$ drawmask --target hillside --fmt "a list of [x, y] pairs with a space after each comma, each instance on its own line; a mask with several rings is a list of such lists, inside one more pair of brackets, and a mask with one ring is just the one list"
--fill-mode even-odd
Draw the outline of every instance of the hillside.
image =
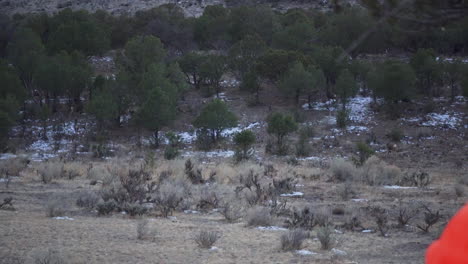
[[[164, 1], [0, 1], [1, 10], [9, 16], [0, 16], [0, 264], [131, 263], [275, 263], [362, 264], [423, 263], [427, 248], [438, 239], [454, 214], [467, 203], [468, 189], [468, 17], [431, 21], [383, 19], [362, 8], [333, 8], [324, 1], [269, 1], [269, 5], [240, 5], [241, 1], [230, 1], [214, 7], [210, 1], [180, 1], [175, 5], [162, 5]], [[427, 15], [424, 11], [406, 5], [405, 15]], [[431, 8], [439, 2], [427, 1]]]
[[[220, 4], [230, 6], [234, 6], [245, 3], [253, 5], [253, 1], [241, 1], [231, 0], [226, 2], [225, 0], [183, 0], [179, 1], [171, 0], [136, 0], [132, 1], [126, 0], [38, 0], [0, 0], [0, 13], [9, 14], [34, 12], [32, 13], [54, 13], [67, 8], [78, 10], [83, 9], [92, 12], [99, 10], [104, 10], [114, 15], [125, 14], [132, 14], [141, 10], [147, 10], [165, 4], [176, 4], [182, 8], [187, 16], [193, 16], [197, 17], [201, 15], [205, 7], [209, 5], [216, 5]], [[276, 10], [285, 10], [293, 8], [308, 8], [323, 9], [327, 10], [331, 8], [331, 4], [323, 0], [312, 0], [308, 1], [298, 0], [283, 0], [279, 1], [260, 0], [255, 4], [266, 4], [273, 5]], [[355, 5], [355, 0], [347, 1]]]

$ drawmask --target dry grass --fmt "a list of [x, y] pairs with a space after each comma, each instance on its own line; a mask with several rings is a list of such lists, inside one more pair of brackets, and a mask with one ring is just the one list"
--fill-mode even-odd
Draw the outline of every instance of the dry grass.
[[221, 236], [219, 232], [202, 230], [196, 235], [194, 239], [198, 246], [202, 248], [208, 249], [212, 248], [212, 247], [214, 244]]
[[54, 180], [59, 179], [65, 176], [64, 163], [63, 163], [59, 161], [51, 161], [53, 162], [48, 162], [39, 164], [37, 169], [41, 181], [46, 184], [51, 182]]
[[308, 232], [301, 229], [295, 229], [289, 231], [281, 236], [280, 241], [281, 249], [284, 251], [298, 250], [302, 249], [303, 241], [309, 237], [309, 233]]
[[332, 230], [329, 226], [321, 226], [323, 227], [319, 227], [317, 231], [317, 238], [319, 239], [321, 246], [322, 249], [324, 250], [328, 250], [332, 248], [333, 247], [333, 243]]
[[346, 161], [343, 159], [336, 159], [331, 162], [330, 169], [333, 179], [336, 181], [342, 182], [347, 181], [353, 181], [355, 178], [357, 174], [357, 170], [355, 166], [350, 162]]

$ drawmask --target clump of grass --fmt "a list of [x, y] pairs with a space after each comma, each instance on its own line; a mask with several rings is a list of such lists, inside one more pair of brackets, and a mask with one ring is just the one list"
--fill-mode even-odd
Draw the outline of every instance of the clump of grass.
[[327, 226], [322, 226], [324, 227], [319, 227], [317, 231], [317, 237], [319, 240], [321, 244], [321, 248], [324, 250], [328, 250], [332, 248], [333, 244], [332, 232], [331, 228]]
[[199, 247], [208, 249], [212, 247], [217, 240], [221, 237], [220, 233], [215, 231], [210, 231], [202, 230], [196, 235], [194, 239], [197, 244]]
[[63, 264], [67, 263], [67, 262], [60, 252], [53, 250], [49, 248], [45, 251], [40, 251], [36, 252], [31, 256], [33, 260], [33, 263], [38, 264]]
[[281, 249], [284, 251], [300, 250], [302, 247], [303, 241], [309, 237], [309, 233], [308, 232], [301, 229], [295, 229], [289, 231], [281, 236], [280, 241]]

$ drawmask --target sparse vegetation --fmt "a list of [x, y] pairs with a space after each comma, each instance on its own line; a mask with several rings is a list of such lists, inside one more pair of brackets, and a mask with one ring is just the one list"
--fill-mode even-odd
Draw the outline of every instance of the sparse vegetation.
[[301, 229], [295, 229], [289, 231], [285, 234], [282, 235], [280, 240], [281, 244], [281, 248], [283, 251], [300, 250], [302, 247], [303, 241], [309, 237], [309, 233], [308, 232]]
[[212, 247], [221, 236], [219, 232], [214, 231], [210, 231], [202, 230], [196, 235], [194, 239], [198, 246], [202, 248], [208, 249], [212, 248]]
[[250, 209], [247, 213], [246, 217], [246, 221], [248, 226], [270, 226], [273, 224], [274, 220], [273, 216], [270, 214], [270, 210], [268, 208], [264, 207], [255, 207]]
[[324, 250], [328, 250], [332, 248], [333, 244], [332, 231], [330, 227], [328, 226], [321, 226], [323, 227], [319, 227], [317, 231], [317, 237], [319, 240], [321, 244], [322, 249]]
[[428, 233], [430, 228], [438, 222], [441, 218], [440, 212], [437, 210], [438, 211], [431, 210], [428, 206], [424, 205], [423, 206], [424, 211], [425, 209], [424, 216], [424, 223], [418, 224], [417, 227], [422, 231], [425, 233]]
[[137, 235], [137, 239], [142, 240], [149, 239], [151, 235], [150, 233], [149, 226], [148, 227], [149, 221], [146, 219], [142, 219], [137, 222], [136, 231]]
[[[0, 226], [0, 231], [15, 247], [2, 253], [4, 263], [114, 262], [129, 259], [128, 252], [136, 252], [138, 262], [189, 262], [208, 254], [219, 262], [295, 262], [319, 248], [333, 251], [315, 256], [317, 261], [386, 263], [423, 260], [428, 238], [424, 233], [442, 230], [451, 213], [457, 211], [466, 193], [465, 122], [468, 87], [468, 6], [465, 1], [361, 1], [310, 1], [268, 0], [184, 1], [160, 5], [162, 1], [27, 1], [2, 1], [0, 9], [0, 37], [0, 184], [8, 189], [1, 193], [0, 209], [7, 223]], [[65, 244], [74, 246], [73, 252], [61, 255], [55, 242], [56, 238], [66, 238]], [[212, 247], [221, 236], [216, 230], [229, 230], [221, 249]], [[280, 249], [291, 253], [264, 250], [275, 248], [273, 236], [281, 238]], [[33, 252], [45, 242], [54, 242], [40, 256]], [[188, 250], [193, 235], [196, 244], [211, 251]], [[150, 247], [155, 238], [150, 227], [157, 226], [158, 245]], [[376, 235], [385, 236], [374, 245], [366, 246]], [[345, 252], [333, 248], [347, 240]], [[249, 250], [240, 251], [239, 244], [247, 241]], [[44, 210], [48, 218], [35, 214]], [[309, 232], [317, 237], [309, 240]]]

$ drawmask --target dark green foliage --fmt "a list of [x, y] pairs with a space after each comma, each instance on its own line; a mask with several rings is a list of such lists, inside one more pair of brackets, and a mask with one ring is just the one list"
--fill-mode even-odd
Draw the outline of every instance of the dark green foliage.
[[153, 131], [153, 143], [155, 147], [159, 147], [159, 132], [162, 127], [168, 124], [175, 118], [176, 108], [175, 101], [175, 97], [169, 92], [162, 87], [155, 86], [150, 90], [146, 92], [147, 98], [143, 103], [137, 115], [137, 123], [142, 126], [152, 131]]
[[295, 151], [296, 149], [296, 156], [303, 157], [305, 157], [309, 155], [311, 150], [310, 148], [309, 139], [308, 135], [306, 133], [302, 133], [302, 130], [299, 136], [299, 140], [297, 141]]
[[359, 41], [359, 45], [355, 48], [351, 50], [351, 55], [356, 55], [363, 52], [372, 53], [382, 52], [387, 48], [386, 33], [383, 27], [380, 27], [378, 31], [374, 31], [365, 38], [361, 40], [362, 36], [365, 36], [367, 31], [376, 25], [376, 21], [363, 10], [359, 8], [352, 8], [338, 14], [335, 14], [330, 17], [328, 22], [319, 33], [321, 42], [326, 45], [334, 46], [338, 46], [346, 50], [351, 47], [355, 42]]
[[259, 78], [257, 72], [254, 70], [246, 74], [242, 80], [240, 87], [241, 90], [248, 91], [255, 94], [255, 98], [254, 105], [256, 105], [260, 104], [260, 100], [259, 96], [261, 87]]
[[115, 119], [118, 114], [118, 107], [115, 101], [110, 89], [103, 88], [96, 91], [86, 107], [86, 111], [90, 113], [96, 117], [97, 123], [99, 129], [103, 129], [105, 125], [110, 123], [111, 121]]
[[[411, 99], [415, 93], [415, 86], [414, 86], [416, 78], [413, 69], [407, 64], [401, 62], [389, 60], [377, 66], [375, 70], [370, 73], [369, 80], [369, 86], [374, 92], [375, 96], [383, 97], [387, 104], [393, 105], [398, 103], [399, 101]], [[395, 107], [389, 107], [390, 110], [395, 109]]]
[[70, 53], [75, 50], [81, 51], [87, 55], [100, 54], [107, 50], [110, 44], [108, 30], [95, 20], [93, 16], [86, 11], [74, 11], [67, 9], [50, 18], [50, 22], [49, 35], [46, 44], [47, 47], [50, 52], [55, 53], [62, 51], [66, 51]]
[[436, 83], [441, 81], [441, 68], [440, 64], [436, 60], [436, 56], [434, 50], [428, 49], [420, 49], [412, 56], [410, 63], [414, 70], [417, 78], [417, 84], [420, 91], [427, 95], [432, 96], [437, 95], [435, 88]]
[[355, 80], [349, 70], [345, 69], [340, 74], [337, 80], [336, 85], [336, 93], [341, 102], [342, 106], [342, 110], [346, 110], [346, 105], [348, 101], [351, 97], [355, 96], [358, 91], [358, 87]]
[[179, 64], [182, 71], [185, 75], [187, 79], [188, 83], [193, 84], [196, 89], [200, 89], [201, 85], [204, 81], [205, 76], [202, 75], [201, 66], [205, 63], [206, 57], [195, 52], [191, 52], [183, 55], [178, 61]]
[[450, 92], [451, 98], [452, 102], [459, 93], [459, 88], [464, 75], [466, 72], [467, 67], [462, 63], [458, 60], [454, 60], [456, 61], [447, 62], [443, 64], [443, 75], [445, 83], [449, 85], [451, 93]]
[[202, 64], [201, 65], [200, 74], [200, 78], [204, 80], [209, 87], [215, 91], [218, 97], [221, 89], [220, 83], [222, 75], [225, 73], [226, 67], [226, 57], [218, 55], [207, 55]]
[[325, 77], [326, 83], [326, 97], [331, 98], [333, 94], [333, 90], [337, 79], [340, 73], [346, 65], [346, 60], [340, 61], [339, 62], [338, 58], [343, 52], [342, 48], [325, 46], [326, 47], [320, 47], [315, 49], [312, 53], [313, 59], [321, 70], [322, 70]]
[[272, 80], [278, 80], [291, 68], [293, 64], [299, 61], [306, 67], [310, 64], [310, 59], [300, 52], [281, 50], [270, 49], [265, 52], [265, 54], [258, 59], [257, 64], [257, 72], [263, 77], [268, 78]]
[[311, 42], [312, 42], [317, 38], [314, 26], [312, 20], [303, 13], [304, 11], [298, 9], [294, 9], [288, 11], [283, 18], [282, 22], [283, 26], [280, 30], [273, 35], [272, 46], [275, 48], [289, 50], [300, 50], [304, 51], [309, 47]]
[[[277, 142], [278, 150], [283, 150], [285, 137], [289, 134], [296, 131], [299, 128], [293, 117], [289, 115], [285, 115], [281, 113], [274, 113], [269, 116], [267, 121], [268, 125], [267, 132], [276, 136]], [[283, 151], [278, 151], [279, 153], [284, 154]]]
[[248, 82], [247, 78], [249, 77], [248, 74], [254, 73], [256, 62], [259, 57], [263, 55], [266, 49], [266, 45], [262, 39], [257, 35], [246, 35], [245, 38], [233, 45], [229, 52], [229, 63], [232, 70], [237, 74], [240, 79], [242, 83]]
[[33, 83], [33, 79], [36, 67], [39, 65], [41, 57], [44, 51], [44, 47], [39, 36], [30, 29], [28, 28], [19, 28], [14, 34], [10, 42], [7, 47], [7, 53], [9, 61], [13, 64], [19, 75], [26, 89], [30, 91], [34, 90]]
[[237, 154], [236, 156], [238, 160], [248, 159], [250, 155], [249, 156], [249, 151], [251, 147], [255, 142], [256, 138], [255, 139], [255, 135], [252, 131], [248, 130], [244, 130], [244, 131], [237, 133], [234, 137], [234, 141], [238, 149]]
[[358, 142], [356, 145], [357, 150], [359, 155], [359, 165], [363, 165], [368, 158], [374, 154], [374, 151], [369, 145], [364, 142]]
[[397, 128], [395, 128], [391, 130], [387, 135], [391, 140], [395, 142], [399, 142], [403, 139], [404, 135], [402, 131], [399, 129]]
[[298, 104], [300, 96], [304, 93], [306, 89], [311, 89], [315, 88], [314, 85], [314, 80], [312, 74], [304, 69], [303, 64], [299, 62], [294, 64], [290, 70], [285, 74], [280, 83], [279, 87], [286, 96], [293, 96], [295, 99], [295, 103]]
[[214, 99], [203, 108], [199, 116], [195, 120], [193, 124], [197, 128], [208, 131], [210, 134], [213, 142], [219, 139], [223, 130], [227, 128], [235, 127], [237, 124], [237, 118], [234, 113], [232, 113], [224, 102], [218, 99]]
[[227, 32], [229, 20], [228, 9], [227, 9], [220, 5], [213, 5], [211, 6], [207, 6], [204, 11], [202, 16], [197, 19], [195, 23], [194, 36], [195, 39], [200, 46], [200, 47], [208, 49], [212, 48], [216, 49], [225, 48], [229, 40], [229, 36]]
[[121, 66], [123, 70], [127, 71], [134, 80], [135, 78], [137, 83], [140, 79], [142, 74], [148, 71], [151, 65], [163, 62], [166, 55], [166, 53], [160, 40], [153, 36], [140, 36], [130, 39], [125, 46], [124, 56], [120, 57], [117, 62]]

